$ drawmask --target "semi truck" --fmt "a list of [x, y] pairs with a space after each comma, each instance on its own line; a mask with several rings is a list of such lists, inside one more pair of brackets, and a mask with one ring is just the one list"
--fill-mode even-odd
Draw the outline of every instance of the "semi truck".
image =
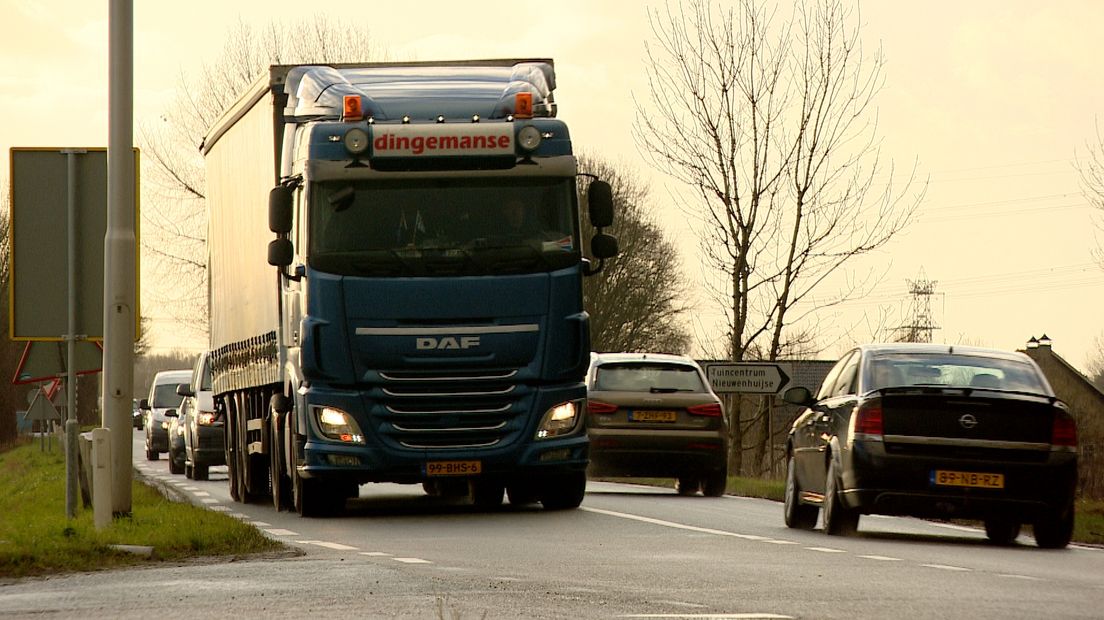
[[[225, 421], [230, 494], [237, 502], [265, 501], [308, 517], [334, 514], [368, 482], [420, 483], [431, 495], [464, 496], [480, 506], [537, 502], [552, 510], [576, 508], [585, 496], [587, 456], [584, 377], [590, 354], [588, 318], [582, 303], [582, 278], [596, 274], [617, 252], [617, 239], [603, 231], [614, 221], [611, 185], [578, 171], [567, 126], [556, 116], [554, 63], [548, 58], [472, 61], [272, 66], [211, 126], [201, 145], [207, 177], [210, 364], [217, 412]], [[579, 233], [582, 215], [597, 228], [587, 253]]]

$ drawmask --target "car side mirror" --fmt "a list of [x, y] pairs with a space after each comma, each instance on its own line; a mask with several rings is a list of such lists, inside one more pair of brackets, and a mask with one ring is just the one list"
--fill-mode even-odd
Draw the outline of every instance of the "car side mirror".
[[167, 409], [164, 413], [165, 418], [166, 417], [178, 417], [178, 414], [176, 409]]
[[144, 410], [149, 410], [150, 408], [149, 404], [148, 399], [142, 399], [139, 403], [139, 409]]
[[597, 228], [604, 228], [612, 225], [614, 220], [612, 189], [610, 183], [600, 180], [591, 181], [587, 191], [588, 207], [588, 214], [592, 225]]
[[177, 384], [176, 393], [177, 395], [185, 397], [193, 397], [195, 394], [191, 388], [190, 384], [185, 383]]
[[815, 402], [811, 393], [806, 387], [794, 387], [786, 390], [783, 395], [783, 400], [788, 403], [800, 406], [811, 407]]

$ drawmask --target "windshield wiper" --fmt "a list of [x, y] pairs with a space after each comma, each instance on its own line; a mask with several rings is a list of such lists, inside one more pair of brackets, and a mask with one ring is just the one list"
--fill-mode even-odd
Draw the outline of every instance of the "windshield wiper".
[[666, 393], [685, 392], [689, 392], [694, 391], [687, 388], [665, 387], [656, 387], [654, 386], [650, 388], [650, 393]]

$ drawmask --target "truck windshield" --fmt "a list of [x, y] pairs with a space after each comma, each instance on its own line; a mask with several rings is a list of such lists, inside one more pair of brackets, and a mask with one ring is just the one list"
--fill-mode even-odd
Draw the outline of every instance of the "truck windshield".
[[581, 255], [578, 241], [576, 200], [573, 179], [426, 179], [395, 181], [322, 182], [311, 186], [309, 264], [318, 270], [343, 275], [386, 276], [480, 275], [549, 271], [578, 263]]

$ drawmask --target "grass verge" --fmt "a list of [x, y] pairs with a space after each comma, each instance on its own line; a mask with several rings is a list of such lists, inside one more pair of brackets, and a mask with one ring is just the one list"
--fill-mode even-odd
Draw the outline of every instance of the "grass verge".
[[[0, 452], [0, 561], [0, 579], [178, 561], [203, 556], [233, 556], [285, 550], [285, 546], [233, 518], [189, 504], [171, 501], [149, 486], [136, 481], [132, 488], [132, 515], [115, 519], [114, 523], [102, 531], [95, 530], [92, 510], [79, 507], [75, 519], [67, 519], [65, 513], [65, 460], [63, 451], [55, 444], [53, 452], [42, 453], [38, 444], [16, 445]], [[153, 559], [113, 549], [112, 545], [153, 546]]]

